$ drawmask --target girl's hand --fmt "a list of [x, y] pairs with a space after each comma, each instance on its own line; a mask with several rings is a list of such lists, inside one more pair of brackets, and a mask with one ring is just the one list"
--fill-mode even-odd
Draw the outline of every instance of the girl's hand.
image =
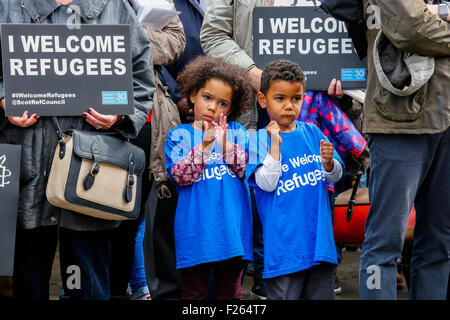
[[225, 152], [232, 149], [233, 147], [234, 146], [230, 143], [232, 142], [227, 141], [227, 131], [228, 127], [227, 118], [222, 112], [220, 115], [219, 124], [217, 128], [217, 135], [218, 143], [221, 148], [223, 152]]
[[213, 122], [209, 123], [208, 121], [204, 121], [202, 122], [202, 126], [204, 133], [203, 140], [201, 146], [202, 150], [207, 151], [211, 149], [216, 138], [216, 132], [218, 127], [217, 123]]
[[270, 138], [271, 143], [271, 147], [269, 151], [270, 154], [274, 160], [279, 161], [281, 158], [280, 153], [280, 149], [282, 141], [282, 139], [280, 135], [281, 130], [277, 122], [272, 120], [268, 125], [266, 130]]
[[92, 108], [88, 108], [89, 113], [83, 113], [83, 118], [90, 124], [98, 130], [107, 130], [111, 128], [115, 123], [119, 121], [123, 117], [120, 115], [103, 115], [97, 112], [93, 109]]
[[333, 144], [324, 140], [320, 140], [320, 153], [323, 165], [327, 172], [331, 172], [333, 170], [334, 166], [333, 155], [334, 151]]
[[21, 117], [19, 116], [9, 116], [8, 119], [11, 124], [24, 128], [29, 127], [33, 125], [37, 122], [40, 117], [36, 114], [31, 115], [33, 116], [29, 116], [29, 112], [25, 111]]

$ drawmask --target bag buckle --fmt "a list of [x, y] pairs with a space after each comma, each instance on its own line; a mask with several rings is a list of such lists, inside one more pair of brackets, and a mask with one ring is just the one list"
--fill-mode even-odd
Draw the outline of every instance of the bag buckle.
[[97, 163], [95, 161], [91, 169], [90, 174], [90, 175], [94, 177], [94, 176], [98, 174], [100, 169], [100, 165]]
[[127, 185], [128, 188], [132, 188], [133, 184], [134, 186], [135, 181], [134, 176], [130, 174], [128, 174]]

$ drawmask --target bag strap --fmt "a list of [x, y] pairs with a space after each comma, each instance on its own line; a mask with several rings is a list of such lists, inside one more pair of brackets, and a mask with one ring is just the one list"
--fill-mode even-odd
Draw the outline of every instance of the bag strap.
[[353, 214], [353, 207], [356, 201], [355, 200], [361, 177], [361, 175], [357, 175], [356, 177], [355, 184], [354, 182], [352, 193], [348, 203], [347, 213], [346, 214], [346, 218], [347, 222], [350, 222], [351, 219]]
[[58, 143], [60, 147], [59, 154], [59, 158], [62, 159], [64, 158], [66, 150], [66, 145], [64, 141], [63, 140], [63, 134], [58, 120], [57, 117], [53, 116], [52, 117], [52, 121], [54, 125], [56, 130], [56, 134], [58, 139]]

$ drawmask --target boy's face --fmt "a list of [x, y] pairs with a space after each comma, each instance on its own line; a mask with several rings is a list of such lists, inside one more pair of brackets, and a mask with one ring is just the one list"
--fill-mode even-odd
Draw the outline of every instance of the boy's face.
[[298, 117], [300, 112], [304, 97], [304, 88], [300, 81], [273, 80], [270, 84], [269, 88], [265, 94], [258, 92], [258, 101], [262, 108], [266, 109], [270, 119], [277, 122], [282, 132], [295, 130], [295, 121]]

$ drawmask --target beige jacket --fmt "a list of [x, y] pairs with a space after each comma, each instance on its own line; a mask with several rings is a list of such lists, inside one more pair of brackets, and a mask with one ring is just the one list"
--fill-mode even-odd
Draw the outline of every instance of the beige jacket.
[[[365, 9], [371, 4], [379, 6], [381, 17], [381, 28], [385, 36], [398, 48], [405, 51], [435, 58], [435, 70], [433, 75], [425, 86], [415, 94], [407, 97], [397, 97], [381, 87], [374, 69], [372, 54], [375, 38], [379, 30], [374, 29], [367, 32], [368, 46], [368, 80], [366, 96], [364, 107], [364, 116], [363, 133], [409, 134], [430, 134], [442, 132], [450, 126], [450, 25], [430, 12], [422, 0], [397, 1], [387, 0], [369, 0], [364, 0]], [[403, 116], [406, 120], [409, 114], [416, 114], [420, 115], [417, 119], [410, 121], [394, 121], [387, 113]]]
[[[202, 47], [205, 54], [222, 58], [227, 61], [243, 68], [249, 70], [255, 66], [252, 56], [252, 18], [254, 6], [268, 6], [273, 5], [274, 0], [209, 0], [208, 8], [206, 12], [201, 30], [200, 37]], [[257, 108], [255, 99], [253, 108], [247, 113], [242, 115], [237, 121], [249, 130], [256, 129], [257, 121]]]
[[161, 82], [158, 76], [158, 71], [162, 70], [160, 66], [168, 64], [178, 59], [182, 54], [185, 48], [186, 40], [183, 27], [180, 20], [177, 16], [165, 27], [160, 31], [155, 31], [145, 26], [143, 27], [152, 43], [153, 62], [155, 73], [156, 90], [153, 98], [154, 104], [152, 109], [151, 140], [150, 162], [149, 167], [150, 175], [149, 180], [152, 176], [157, 181], [165, 181], [170, 179], [165, 167], [165, 152], [164, 147], [167, 136], [171, 129], [181, 124], [180, 118], [177, 106], [171, 99], [165, 87]]

